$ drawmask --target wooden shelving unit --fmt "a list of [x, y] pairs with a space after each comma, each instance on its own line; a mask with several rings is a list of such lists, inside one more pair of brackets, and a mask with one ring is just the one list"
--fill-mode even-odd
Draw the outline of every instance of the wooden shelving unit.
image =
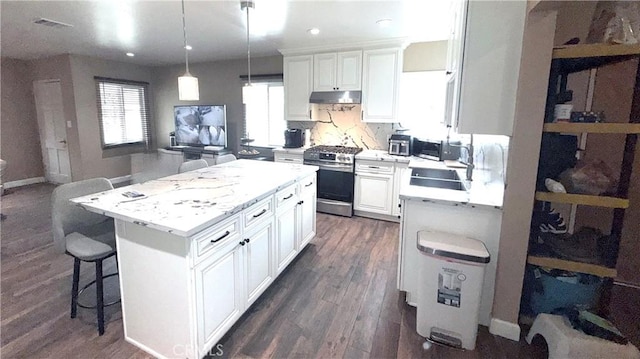
[[545, 267], [589, 274], [607, 278], [614, 278], [617, 276], [617, 272], [615, 268], [610, 268], [600, 265], [591, 264], [572, 261], [556, 258], [529, 255], [527, 258], [527, 262], [538, 266]]
[[558, 203], [564, 203], [580, 205], [594, 206], [612, 208], [620, 208], [624, 209], [629, 207], [629, 200], [621, 198], [604, 196], [599, 196], [576, 194], [561, 193], [541, 192], [536, 192], [535, 196], [535, 200]]
[[[536, 207], [541, 208], [542, 202], [565, 203], [575, 205], [613, 208], [613, 217], [607, 250], [608, 257], [605, 261], [613, 267], [618, 256], [619, 247], [626, 210], [630, 205], [628, 198], [636, 145], [640, 131], [640, 64], [636, 70], [631, 109], [628, 123], [572, 123], [566, 122], [552, 123], [555, 105], [569, 102], [572, 98], [567, 88], [569, 74], [633, 59], [640, 59], [640, 44], [630, 45], [590, 44], [561, 46], [553, 49], [548, 88], [543, 129], [547, 136], [557, 136], [562, 133], [573, 134], [625, 134], [625, 141], [619, 143], [624, 149], [617, 191], [613, 196], [596, 196], [576, 194], [535, 192]], [[600, 314], [606, 314], [608, 306], [607, 295], [617, 274], [616, 269], [601, 265], [586, 263], [558, 258], [552, 258], [550, 254], [539, 255], [532, 251], [527, 258], [527, 263], [536, 266], [589, 274], [605, 278], [604, 295], [600, 296], [599, 310]]]
[[552, 59], [570, 59], [596, 57], [606, 57], [632, 55], [636, 55], [640, 54], [640, 44], [629, 45], [619, 44], [583, 44], [579, 45], [566, 45], [555, 47], [552, 54]]
[[543, 132], [558, 133], [590, 133], [613, 134], [640, 134], [640, 123], [581, 123], [560, 122], [556, 123], [545, 123], [543, 126]]

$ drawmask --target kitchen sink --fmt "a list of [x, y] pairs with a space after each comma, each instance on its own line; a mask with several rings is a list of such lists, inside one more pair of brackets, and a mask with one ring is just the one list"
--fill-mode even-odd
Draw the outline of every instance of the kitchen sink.
[[412, 169], [410, 185], [414, 185], [424, 187], [447, 189], [453, 190], [466, 191], [466, 188], [464, 184], [460, 179], [456, 171], [452, 170], [448, 170], [424, 168], [416, 168]]

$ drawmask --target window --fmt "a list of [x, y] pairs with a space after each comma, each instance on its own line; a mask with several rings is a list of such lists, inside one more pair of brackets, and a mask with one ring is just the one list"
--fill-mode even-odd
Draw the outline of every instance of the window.
[[286, 122], [284, 119], [284, 89], [282, 81], [276, 82], [265, 82], [253, 83], [252, 86], [244, 86], [242, 93], [246, 113], [245, 124], [245, 133], [246, 137], [254, 139], [253, 145], [262, 146], [269, 146], [280, 145], [284, 142], [283, 135], [286, 128]]
[[410, 129], [412, 135], [420, 137], [435, 136], [445, 133], [446, 129], [443, 124], [445, 113], [446, 91], [446, 76], [445, 71], [424, 71], [420, 72], [403, 72], [400, 91], [400, 99], [399, 116], [402, 126]]
[[96, 82], [98, 105], [98, 115], [100, 123], [102, 144], [103, 149], [129, 145], [148, 145], [149, 139], [148, 83], [109, 79], [95, 77]]

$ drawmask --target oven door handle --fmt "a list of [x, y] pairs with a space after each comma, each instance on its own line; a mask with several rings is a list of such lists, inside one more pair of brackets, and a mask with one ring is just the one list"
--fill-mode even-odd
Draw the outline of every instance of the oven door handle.
[[321, 170], [337, 171], [350, 173], [348, 172], [353, 172], [353, 167], [351, 166], [335, 165], [324, 164], [311, 162], [306, 162], [305, 164], [318, 166]]

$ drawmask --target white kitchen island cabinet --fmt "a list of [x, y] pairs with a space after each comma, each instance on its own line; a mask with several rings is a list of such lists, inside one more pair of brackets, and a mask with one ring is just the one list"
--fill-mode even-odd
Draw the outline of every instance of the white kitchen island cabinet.
[[[215, 344], [296, 256], [315, 233], [315, 214], [303, 209], [307, 201], [315, 203], [315, 179], [317, 167], [248, 160], [238, 160], [221, 165], [184, 173], [106, 192], [78, 198], [72, 200], [89, 210], [115, 218], [120, 283], [125, 339], [154, 356], [162, 358], [198, 358], [217, 351]], [[281, 266], [277, 259], [280, 242], [278, 227], [278, 207], [283, 199], [294, 211], [292, 253]], [[140, 192], [143, 197], [133, 198], [122, 195], [130, 191]], [[311, 228], [302, 239], [305, 227]]]

